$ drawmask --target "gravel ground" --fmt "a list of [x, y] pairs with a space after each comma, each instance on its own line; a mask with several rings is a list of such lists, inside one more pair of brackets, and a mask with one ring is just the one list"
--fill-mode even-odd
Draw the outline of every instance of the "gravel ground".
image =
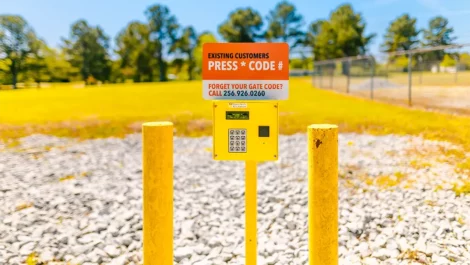
[[[0, 264], [20, 264], [34, 251], [45, 264], [63, 264], [66, 260], [73, 264], [142, 264], [142, 233], [141, 134], [135, 134], [123, 139], [104, 139], [79, 142], [73, 140], [37, 135], [23, 138], [20, 145], [14, 149], [0, 148]], [[465, 154], [458, 148], [447, 143], [432, 142], [413, 137], [341, 134], [339, 138], [340, 221], [339, 234], [340, 264], [470, 264], [470, 195], [457, 196], [452, 189], [454, 183], [461, 183], [468, 176], [468, 172], [456, 173], [455, 166]], [[175, 206], [175, 264], [244, 264], [244, 165], [240, 162], [218, 162], [211, 160], [211, 137], [194, 139], [175, 138], [174, 202]], [[308, 264], [307, 203], [308, 199], [306, 138], [304, 134], [280, 137], [280, 159], [276, 162], [260, 164], [258, 174], [258, 242], [259, 264]]]

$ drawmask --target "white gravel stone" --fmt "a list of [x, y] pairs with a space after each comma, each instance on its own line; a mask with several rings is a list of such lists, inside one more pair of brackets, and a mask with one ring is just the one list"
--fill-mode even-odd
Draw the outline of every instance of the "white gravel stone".
[[117, 246], [109, 245], [107, 246], [103, 249], [110, 257], [114, 258], [120, 255], [121, 254], [119, 248]]
[[188, 260], [191, 256], [193, 252], [193, 249], [188, 247], [179, 247], [181, 248], [177, 248], [174, 252], [174, 258], [176, 262], [180, 262], [182, 260], [188, 258]]
[[[142, 157], [141, 134], [134, 134], [122, 139], [114, 138], [82, 141], [38, 135], [20, 139], [20, 149], [4, 149], [0, 154], [0, 255], [7, 258], [6, 264], [19, 264], [24, 256], [36, 251], [44, 262], [53, 260], [79, 262], [83, 264], [142, 264]], [[411, 254], [416, 252], [419, 258], [429, 264], [465, 264], [470, 258], [470, 195], [456, 196], [452, 189], [454, 183], [463, 183], [469, 172], [457, 173], [454, 168], [459, 161], [450, 162], [441, 150], [462, 149], [449, 143], [429, 141], [416, 137], [388, 135], [378, 136], [363, 134], [339, 134], [339, 259], [341, 265], [368, 264], [408, 264]], [[245, 180], [243, 163], [224, 161], [213, 161], [209, 150], [212, 145], [211, 137], [191, 138], [175, 137], [174, 148], [174, 232], [175, 264], [244, 264], [245, 249], [244, 244], [244, 188]], [[258, 228], [259, 264], [308, 264], [308, 216], [307, 139], [304, 134], [279, 137], [279, 161], [258, 164]], [[397, 185], [380, 186], [379, 179], [383, 182]], [[24, 205], [31, 206], [20, 210], [15, 208]], [[59, 181], [66, 176], [74, 176], [67, 180]]]

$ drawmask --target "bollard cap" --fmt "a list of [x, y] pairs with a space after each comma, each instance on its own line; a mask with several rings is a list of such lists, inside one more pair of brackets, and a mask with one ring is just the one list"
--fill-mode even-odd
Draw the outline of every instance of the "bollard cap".
[[161, 121], [159, 122], [149, 122], [143, 123], [142, 127], [160, 127], [173, 126], [173, 123], [171, 122], [165, 121]]
[[337, 129], [338, 127], [337, 125], [331, 124], [313, 124], [308, 126], [308, 129]]

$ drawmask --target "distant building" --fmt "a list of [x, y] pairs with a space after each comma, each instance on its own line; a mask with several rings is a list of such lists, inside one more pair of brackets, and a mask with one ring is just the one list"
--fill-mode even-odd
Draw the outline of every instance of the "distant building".
[[440, 66], [440, 67], [437, 65], [433, 65], [431, 68], [431, 72], [434, 73], [442, 72], [445, 73], [456, 73], [458, 68], [458, 71], [464, 71], [466, 67], [465, 66], [465, 65], [452, 66], [446, 67]]

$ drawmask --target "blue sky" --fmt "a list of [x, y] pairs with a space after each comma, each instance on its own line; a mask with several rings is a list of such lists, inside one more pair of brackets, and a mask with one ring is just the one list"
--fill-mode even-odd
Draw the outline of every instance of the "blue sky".
[[[69, 33], [70, 26], [74, 21], [83, 18], [93, 25], [100, 25], [113, 40], [117, 33], [131, 21], [136, 20], [145, 21], [144, 11], [150, 5], [157, 3], [167, 5], [182, 25], [193, 25], [199, 32], [208, 30], [216, 33], [218, 25], [222, 23], [228, 16], [229, 12], [239, 7], [252, 7], [258, 11], [265, 17], [278, 1], [266, 0], [162, 0], [157, 1], [139, 0], [34, 0], [0, 0], [0, 14], [18, 14], [23, 16], [34, 28], [37, 33], [50, 45], [56, 47], [61, 43], [61, 37], [66, 37]], [[351, 3], [356, 11], [362, 13], [367, 23], [367, 32], [379, 34], [370, 48], [372, 52], [377, 52], [385, 30], [391, 20], [406, 12], [417, 18], [419, 27], [424, 27], [430, 18], [437, 15], [444, 15], [450, 20], [460, 43], [470, 43], [469, 19], [470, 15], [470, 0], [353, 0], [349, 1], [329, 0], [291, 0], [297, 7], [307, 23], [323, 18], [327, 18], [330, 12], [339, 5], [346, 2]]]

